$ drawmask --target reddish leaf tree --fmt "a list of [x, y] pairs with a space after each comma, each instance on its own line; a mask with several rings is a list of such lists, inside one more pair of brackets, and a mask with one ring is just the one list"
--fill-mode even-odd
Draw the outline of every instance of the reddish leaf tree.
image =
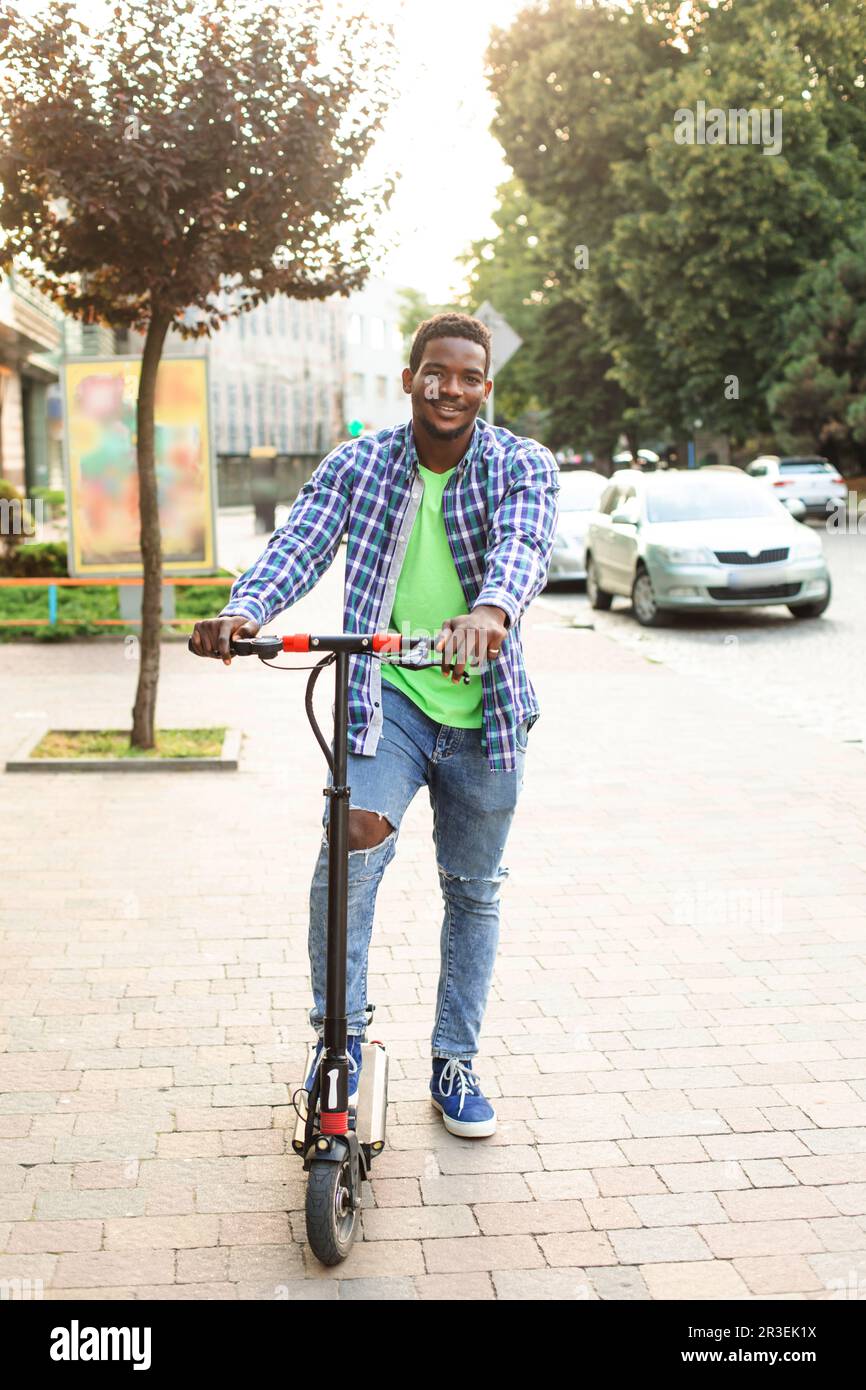
[[225, 321], [279, 292], [308, 300], [349, 293], [365, 281], [379, 217], [390, 201], [395, 181], [360, 189], [358, 175], [392, 96], [393, 32], [351, 15], [329, 25], [315, 0], [290, 7], [238, 0], [119, 0], [108, 27], [90, 29], [74, 17], [72, 4], [55, 1], [35, 19], [7, 7], [0, 14], [0, 178], [2, 182], [0, 266], [12, 264], [74, 317], [145, 332], [137, 409], [137, 456], [143, 586], [141, 656], [131, 738], [136, 747], [153, 748], [161, 620], [162, 553], [154, 462], [154, 405], [157, 371], [167, 333], [173, 325], [184, 337], [208, 335]]

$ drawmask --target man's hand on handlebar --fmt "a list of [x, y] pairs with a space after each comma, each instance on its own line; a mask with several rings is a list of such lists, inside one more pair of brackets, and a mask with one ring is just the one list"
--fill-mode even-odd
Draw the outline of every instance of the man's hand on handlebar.
[[220, 659], [226, 664], [231, 664], [230, 639], [236, 636], [250, 638], [255, 637], [259, 630], [260, 624], [241, 615], [237, 614], [195, 622], [190, 642], [191, 649], [199, 656]]
[[499, 655], [502, 645], [508, 634], [505, 626], [506, 614], [501, 608], [485, 605], [477, 605], [469, 613], [447, 620], [442, 624], [441, 635], [436, 644], [436, 650], [442, 652], [442, 674], [457, 682], [463, 677], [467, 663], [479, 666], [490, 658], [494, 659]]

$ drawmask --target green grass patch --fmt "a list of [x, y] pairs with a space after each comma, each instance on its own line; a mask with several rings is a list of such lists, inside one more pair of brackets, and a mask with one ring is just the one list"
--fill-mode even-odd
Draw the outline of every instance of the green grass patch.
[[34, 758], [118, 758], [141, 759], [215, 757], [220, 755], [226, 731], [225, 727], [196, 729], [167, 729], [156, 731], [156, 748], [147, 750], [130, 747], [130, 732], [113, 730], [85, 731], [48, 731], [30, 755]]

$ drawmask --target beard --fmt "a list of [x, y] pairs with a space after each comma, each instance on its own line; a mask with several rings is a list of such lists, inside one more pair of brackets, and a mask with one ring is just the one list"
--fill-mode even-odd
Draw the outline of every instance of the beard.
[[475, 415], [470, 415], [455, 426], [446, 428], [441, 426], [429, 419], [422, 412], [419, 416], [419, 422], [427, 434], [436, 439], [443, 441], [452, 441], [458, 439], [472, 427], [474, 423]]

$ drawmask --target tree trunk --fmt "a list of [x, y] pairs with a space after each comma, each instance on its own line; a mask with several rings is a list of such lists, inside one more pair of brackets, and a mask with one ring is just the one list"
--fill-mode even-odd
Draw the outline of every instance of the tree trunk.
[[154, 412], [157, 371], [171, 317], [154, 309], [147, 331], [142, 358], [137, 405], [137, 462], [139, 486], [140, 544], [143, 567], [143, 587], [141, 620], [139, 676], [133, 715], [131, 745], [143, 749], [154, 748], [154, 729], [159, 670], [162, 603], [162, 552], [154, 451]]

